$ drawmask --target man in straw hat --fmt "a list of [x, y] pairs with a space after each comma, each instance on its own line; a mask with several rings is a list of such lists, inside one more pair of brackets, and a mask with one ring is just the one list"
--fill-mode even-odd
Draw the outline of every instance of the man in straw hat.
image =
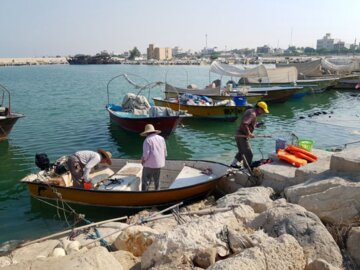
[[154, 181], [156, 191], [160, 189], [159, 181], [160, 175], [160, 169], [165, 166], [165, 159], [167, 155], [167, 150], [164, 138], [158, 135], [162, 132], [155, 129], [152, 124], [147, 124], [144, 131], [139, 135], [146, 136], [143, 145], [143, 153], [141, 158], [141, 162], [143, 166], [142, 179], [142, 190], [147, 191], [152, 180]]
[[235, 138], [238, 150], [238, 152], [230, 166], [234, 168], [241, 168], [237, 163], [243, 161], [243, 165], [248, 168], [247, 165], [251, 166], [252, 161], [253, 157], [253, 153], [250, 145], [248, 139], [256, 137], [253, 133], [255, 127], [260, 126], [260, 123], [257, 123], [257, 116], [265, 113], [269, 113], [268, 106], [264, 101], [261, 101], [256, 104], [254, 108], [249, 108], [251, 109], [246, 110], [242, 118], [241, 123], [236, 133]]
[[83, 188], [83, 187], [88, 189], [91, 188], [91, 180], [89, 176], [91, 169], [100, 163], [105, 164], [111, 165], [112, 163], [111, 159], [112, 155], [111, 153], [102, 149], [98, 149], [97, 152], [85, 150], [76, 152], [72, 155], [68, 157], [67, 164], [69, 170], [72, 176], [73, 184], [74, 187]]

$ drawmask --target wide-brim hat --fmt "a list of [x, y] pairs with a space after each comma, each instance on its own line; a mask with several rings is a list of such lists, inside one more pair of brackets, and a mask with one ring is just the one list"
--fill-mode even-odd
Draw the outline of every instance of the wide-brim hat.
[[104, 149], [99, 148], [97, 151], [98, 153], [102, 155], [102, 156], [105, 160], [108, 165], [112, 165], [112, 159], [111, 161], [112, 155], [109, 151], [105, 151]]
[[151, 133], [161, 134], [160, 133], [162, 132], [159, 130], [155, 130], [154, 126], [152, 124], [148, 124], [145, 126], [145, 130], [141, 133], [139, 134], [142, 136], [146, 136]]

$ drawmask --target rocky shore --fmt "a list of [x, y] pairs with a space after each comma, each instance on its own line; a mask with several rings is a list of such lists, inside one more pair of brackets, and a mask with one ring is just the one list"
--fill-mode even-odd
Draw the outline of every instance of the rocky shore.
[[[318, 150], [313, 151], [319, 157], [319, 161], [300, 168], [296, 168], [277, 160], [272, 163], [260, 166], [251, 176], [235, 170], [222, 183], [220, 187], [225, 195], [216, 200], [212, 197], [196, 203], [182, 207], [177, 211], [167, 214], [153, 210], [149, 211], [144, 210], [129, 218], [126, 223], [118, 222], [111, 222], [79, 231], [79, 234], [74, 234], [28, 244], [0, 257], [0, 268], [5, 269], [33, 270], [52, 269], [121, 269], [125, 270], [150, 269], [154, 270], [167, 269], [206, 269], [211, 270], [232, 269], [251, 270], [271, 269], [314, 270], [359, 269], [360, 261], [360, 148], [354, 148], [335, 153]], [[97, 240], [93, 237], [97, 233]]]
[[13, 66], [32, 65], [41, 65], [62, 64], [68, 64], [67, 58], [65, 57], [39, 57], [37, 58], [0, 58], [0, 67], [3, 66]]

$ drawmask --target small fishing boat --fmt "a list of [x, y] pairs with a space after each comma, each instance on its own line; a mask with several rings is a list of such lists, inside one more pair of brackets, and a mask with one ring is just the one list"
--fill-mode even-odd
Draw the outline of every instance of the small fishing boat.
[[[111, 121], [127, 131], [139, 133], [143, 131], [146, 124], [151, 124], [158, 130], [162, 131], [161, 136], [167, 136], [174, 132], [178, 125], [184, 117], [191, 117], [191, 115], [183, 111], [175, 111], [168, 108], [164, 108], [157, 106], [151, 106], [145, 96], [140, 95], [140, 92], [146, 89], [150, 89], [160, 84], [158, 83], [151, 83], [141, 86], [136, 84], [131, 80], [129, 79], [128, 74], [122, 74], [112, 78], [107, 85], [108, 104], [106, 106], [106, 110], [108, 111]], [[123, 97], [122, 105], [110, 103], [109, 90], [109, 86], [110, 82], [119, 77], [125, 78], [128, 82], [140, 90], [137, 94], [129, 93]]]
[[[24, 117], [24, 115], [19, 113], [12, 112], [11, 107], [11, 96], [9, 90], [4, 87], [4, 86], [0, 84], [1, 103], [0, 104], [0, 141], [2, 140], [6, 140], [13, 127], [19, 118]], [[6, 101], [8, 101], [7, 105]]]
[[165, 94], [166, 98], [176, 97], [179, 95], [187, 93], [195, 95], [201, 95], [210, 97], [214, 100], [226, 100], [233, 99], [237, 97], [245, 97], [248, 103], [254, 104], [263, 99], [264, 95], [262, 94], [252, 93], [247, 90], [245, 92], [237, 91], [239, 92], [231, 91], [231, 92], [224, 88], [223, 89], [219, 86], [213, 88], [207, 87], [203, 89], [192, 89], [176, 87], [167, 83], [165, 85]]
[[59, 182], [59, 175], [56, 174], [54, 168], [43, 170], [38, 173], [28, 175], [20, 181], [27, 185], [32, 196], [47, 199], [61, 199], [68, 202], [97, 206], [122, 207], [142, 207], [171, 204], [176, 202], [185, 201], [209, 194], [216, 186], [221, 179], [227, 174], [228, 166], [220, 163], [210, 161], [186, 160], [167, 160], [164, 168], [161, 169], [160, 178], [160, 190], [155, 190], [152, 184], [148, 191], [141, 191], [141, 184], [142, 166], [138, 160], [118, 159], [112, 159], [112, 165], [108, 167], [102, 167], [90, 174], [93, 186], [90, 190], [72, 187], [71, 175], [68, 173], [62, 174]]
[[[224, 100], [218, 103], [214, 102], [210, 105], [190, 104], [183, 104], [176, 98], [162, 99], [164, 98], [153, 98], [154, 103], [158, 106], [167, 107], [177, 111], [186, 111], [190, 113], [194, 118], [202, 119], [215, 120], [227, 121], [231, 122], [236, 121], [242, 112], [246, 110], [249, 105], [245, 104], [240, 106], [235, 104], [232, 102]], [[225, 105], [225, 102], [232, 104], [233, 105]]]

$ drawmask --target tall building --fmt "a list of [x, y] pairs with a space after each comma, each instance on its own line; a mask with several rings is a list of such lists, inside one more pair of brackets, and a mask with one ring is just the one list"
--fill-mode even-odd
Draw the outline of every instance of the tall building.
[[167, 47], [168, 48], [164, 48], [154, 47], [154, 44], [149, 44], [149, 46], [147, 50], [147, 59], [166, 60], [171, 60], [172, 58], [172, 49]]
[[326, 34], [322, 39], [318, 39], [317, 42], [317, 50], [321, 49], [332, 50], [334, 49], [334, 44], [336, 44], [340, 42], [340, 40], [339, 39], [335, 39], [331, 38], [331, 34], [330, 33], [326, 33]]

